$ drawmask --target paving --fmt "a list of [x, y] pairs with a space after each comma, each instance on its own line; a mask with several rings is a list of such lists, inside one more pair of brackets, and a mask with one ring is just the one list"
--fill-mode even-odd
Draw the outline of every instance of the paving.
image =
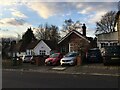
[[83, 74], [96, 75], [100, 75], [115, 76], [120, 76], [120, 66], [116, 65], [118, 66], [114, 65], [115, 66], [105, 66], [101, 63], [89, 64], [80, 65], [72, 66], [67, 65], [63, 66], [52, 66], [38, 65], [40, 66], [29, 64], [31, 63], [23, 63], [23, 64], [18, 66], [14, 66], [2, 68], [2, 70], [15, 71], [19, 71], [34, 72], [40, 72], [49, 73], [47, 72], [52, 73], [58, 73], [73, 74]]

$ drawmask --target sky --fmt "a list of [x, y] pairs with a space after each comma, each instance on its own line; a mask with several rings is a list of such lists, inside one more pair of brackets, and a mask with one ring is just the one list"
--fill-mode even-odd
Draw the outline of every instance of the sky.
[[[1, 0], [0, 3], [0, 37], [17, 37], [18, 34], [22, 35], [29, 27], [36, 28], [41, 24], [43, 24], [47, 23], [50, 25], [52, 24], [58, 26], [60, 30], [65, 20], [72, 19], [74, 22], [79, 21], [82, 23], [85, 23], [87, 27], [87, 36], [90, 37], [95, 37], [96, 22], [99, 21], [104, 14], [110, 11], [118, 11], [118, 9], [117, 5], [119, 0], [106, 0], [105, 2], [101, 0], [102, 1], [94, 0], [72, 0], [33, 0], [35, 1], [29, 0]], [[35, 30], [32, 31], [35, 33]], [[61, 34], [63, 34], [62, 32]]]

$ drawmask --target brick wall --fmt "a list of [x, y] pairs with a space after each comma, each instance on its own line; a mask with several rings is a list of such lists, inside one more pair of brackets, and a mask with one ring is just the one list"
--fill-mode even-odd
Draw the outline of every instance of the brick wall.
[[89, 45], [89, 43], [85, 40], [82, 38], [81, 38], [74, 34], [73, 33], [70, 37], [70, 43], [69, 41], [70, 46], [69, 44], [70, 48], [69, 47], [70, 51], [79, 51], [81, 47], [82, 48], [87, 48]]

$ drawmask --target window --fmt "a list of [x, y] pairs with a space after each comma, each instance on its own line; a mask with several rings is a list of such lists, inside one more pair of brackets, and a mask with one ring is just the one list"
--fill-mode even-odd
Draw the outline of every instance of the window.
[[117, 43], [110, 43], [110, 46], [117, 46]]
[[104, 46], [108, 46], [108, 43], [101, 43], [101, 48], [106, 47]]
[[29, 55], [31, 55], [31, 51], [29, 49]]
[[113, 46], [117, 46], [117, 43], [113, 43]]
[[74, 50], [75, 43], [74, 45], [74, 43], [70, 43], [69, 46], [69, 52], [75, 51]]
[[66, 47], [62, 47], [61, 50], [61, 52], [66, 52]]
[[113, 43], [110, 43], [110, 46], [113, 46]]
[[45, 55], [46, 51], [44, 50], [40, 50], [39, 53], [41, 55]]

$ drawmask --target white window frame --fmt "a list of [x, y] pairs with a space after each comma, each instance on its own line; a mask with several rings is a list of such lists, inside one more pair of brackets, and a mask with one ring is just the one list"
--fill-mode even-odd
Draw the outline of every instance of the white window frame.
[[46, 55], [46, 50], [39, 50], [39, 55]]

